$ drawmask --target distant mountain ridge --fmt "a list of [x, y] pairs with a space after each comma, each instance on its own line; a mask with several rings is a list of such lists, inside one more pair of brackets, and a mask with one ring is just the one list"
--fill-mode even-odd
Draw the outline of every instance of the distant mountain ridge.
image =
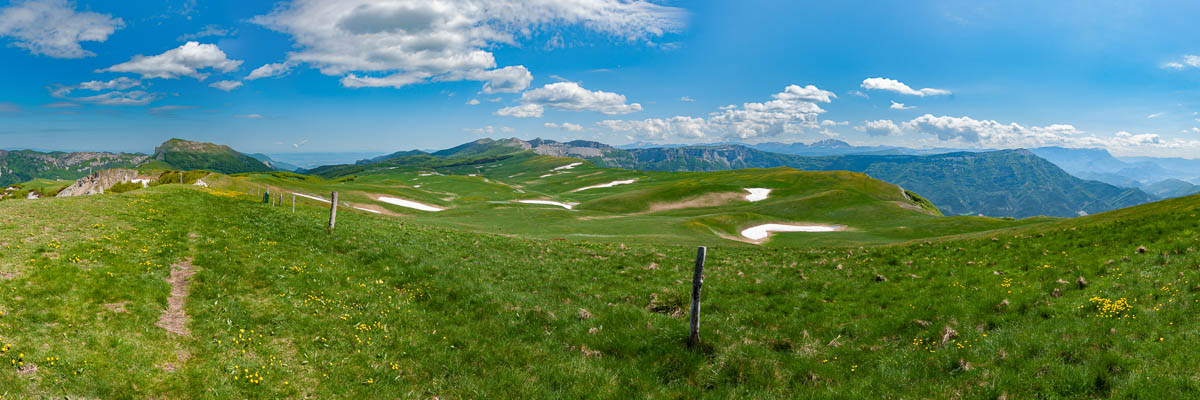
[[[622, 149], [592, 141], [557, 142], [543, 139], [526, 140], [510, 139], [482, 139], [436, 152], [402, 152], [380, 158], [372, 162], [410, 163], [430, 159], [452, 160], [485, 157], [495, 158], [524, 151], [545, 155], [583, 158], [603, 167], [663, 171], [713, 171], [750, 168], [790, 167], [802, 170], [861, 172], [913, 191], [927, 198], [948, 215], [981, 215], [1020, 218], [1041, 215], [1067, 217], [1101, 212], [1150, 202], [1156, 198], [1136, 188], [1120, 188], [1110, 184], [1080, 179], [1027, 150], [1010, 150], [975, 152], [957, 152], [934, 155], [896, 155], [864, 154], [804, 156], [763, 151], [741, 144]], [[803, 146], [789, 145], [796, 151], [804, 149], [854, 149], [848, 143], [837, 141], [825, 141]]]
[[902, 186], [927, 198], [948, 215], [970, 215], [1005, 216], [1021, 218], [1039, 215], [1058, 216], [1073, 216], [1100, 212], [1151, 202], [1153, 197], [1137, 189], [1120, 188], [1106, 183], [1079, 179], [1027, 150], [1006, 150], [983, 152], [961, 152], [927, 156], [907, 155], [856, 155], [809, 157], [764, 152], [740, 145], [624, 150], [593, 161], [605, 166], [664, 171], [699, 171], [786, 166], [804, 170], [842, 170], [865, 173], [873, 177]]
[[30, 150], [0, 151], [0, 185], [8, 185], [32, 180], [37, 178], [75, 180], [85, 176], [95, 171], [113, 168], [130, 168], [141, 164], [148, 160], [149, 156], [142, 154], [98, 152], [43, 152]]

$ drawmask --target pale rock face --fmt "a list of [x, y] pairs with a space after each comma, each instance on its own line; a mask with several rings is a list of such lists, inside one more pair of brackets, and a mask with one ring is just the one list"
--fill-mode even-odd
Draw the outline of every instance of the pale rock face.
[[108, 169], [110, 170], [98, 171], [78, 180], [73, 184], [59, 192], [57, 197], [62, 197], [83, 196], [97, 194], [102, 194], [109, 188], [116, 184], [124, 182], [129, 182], [138, 177], [138, 171], [130, 169]]

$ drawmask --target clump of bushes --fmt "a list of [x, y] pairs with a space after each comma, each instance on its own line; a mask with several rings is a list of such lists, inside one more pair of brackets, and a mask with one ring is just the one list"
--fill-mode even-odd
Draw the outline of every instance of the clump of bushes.
[[121, 182], [114, 185], [105, 191], [107, 193], [123, 193], [139, 189], [143, 187], [141, 183], [135, 182]]

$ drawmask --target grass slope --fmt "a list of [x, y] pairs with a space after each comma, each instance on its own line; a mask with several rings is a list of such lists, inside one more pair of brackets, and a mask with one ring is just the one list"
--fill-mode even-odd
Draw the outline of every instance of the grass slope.
[[[0, 360], [0, 386], [12, 397], [320, 398], [409, 397], [607, 398], [658, 397], [856, 398], [892, 396], [920, 398], [1195, 397], [1200, 391], [1193, 369], [1200, 322], [1196, 318], [1200, 197], [1181, 198], [1094, 216], [910, 244], [859, 248], [790, 249], [731, 246], [715, 240], [706, 270], [702, 347], [686, 349], [686, 312], [694, 247], [669, 245], [538, 240], [441, 228], [413, 221], [346, 212], [333, 236], [323, 232], [326, 209], [269, 207], [245, 195], [178, 185], [164, 185], [124, 194], [0, 203]], [[169, 297], [168, 265], [190, 258], [195, 268], [186, 305], [191, 336], [176, 336], [154, 326]]]
[[[838, 245], [891, 242], [1043, 222], [1042, 218], [1017, 221], [976, 217], [940, 218], [937, 209], [914, 193], [905, 194], [900, 188], [855, 172], [811, 172], [782, 168], [705, 172], [651, 172], [601, 168], [578, 159], [545, 156], [523, 153], [451, 160], [428, 156], [404, 157], [377, 164], [322, 168], [320, 176], [256, 174], [236, 177], [235, 190], [278, 189], [328, 197], [331, 191], [339, 191], [342, 199], [357, 206], [378, 208], [391, 213], [409, 215], [420, 222], [463, 229], [546, 238], [585, 238], [603, 241], [649, 241], [657, 243], [698, 244], [720, 237], [739, 239], [741, 230], [758, 224], [790, 222], [847, 225], [848, 231], [813, 235], [780, 235], [770, 240], [769, 245], [788, 246]], [[379, 202], [373, 195], [387, 195], [449, 209], [438, 213], [423, 212]], [[571, 212], [558, 207], [512, 203], [523, 198], [579, 204]], [[752, 203], [744, 199], [750, 186], [773, 189], [769, 199]], [[634, 179], [632, 184], [581, 191], [574, 190], [588, 186]], [[576, 163], [580, 164], [570, 169], [556, 169]]]
[[922, 194], [948, 215], [981, 215], [1022, 218], [1043, 215], [1061, 217], [1073, 217], [1083, 213], [1096, 213], [1153, 201], [1153, 197], [1137, 189], [1126, 189], [1100, 182], [1082, 180], [1067, 173], [1058, 167], [1026, 150], [1009, 150], [982, 152], [962, 152], [924, 156], [908, 155], [856, 155], [809, 157], [764, 152], [738, 145], [726, 145], [625, 150], [590, 159], [604, 166], [663, 171], [711, 171], [731, 169], [788, 166], [802, 170], [821, 171], [851, 171], [865, 173], [877, 179], [893, 183]]

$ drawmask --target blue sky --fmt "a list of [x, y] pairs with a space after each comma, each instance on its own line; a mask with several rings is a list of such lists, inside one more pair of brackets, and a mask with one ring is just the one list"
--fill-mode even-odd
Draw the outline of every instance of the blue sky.
[[1200, 8], [1197, 2], [1059, 1], [958, 1], [854, 2], [562, 0], [390, 0], [250, 2], [187, 2], [26, 0], [0, 3], [0, 148], [147, 151], [171, 136], [224, 143], [247, 152], [380, 151], [446, 147], [482, 137], [586, 139], [616, 144], [638, 141], [676, 143], [844, 140], [853, 144], [921, 147], [1008, 148], [1053, 145], [1108, 148], [1116, 154], [1196, 157], [1200, 150], [1200, 31], [1194, 27]]

